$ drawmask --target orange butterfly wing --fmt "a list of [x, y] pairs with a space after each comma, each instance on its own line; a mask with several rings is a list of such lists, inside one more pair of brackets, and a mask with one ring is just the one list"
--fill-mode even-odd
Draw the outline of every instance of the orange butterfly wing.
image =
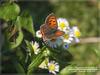
[[43, 40], [52, 39], [50, 40], [55, 39], [60, 36], [64, 35], [64, 32], [57, 29], [58, 27], [56, 16], [52, 13], [53, 14], [48, 15], [45, 21], [45, 25], [44, 23], [40, 28], [40, 30], [42, 34], [43, 38]]
[[57, 37], [61, 36], [65, 34], [63, 31], [57, 30], [54, 35]]
[[58, 28], [56, 16], [52, 13], [48, 15], [45, 21], [45, 23], [49, 28], [53, 29], [57, 29]]

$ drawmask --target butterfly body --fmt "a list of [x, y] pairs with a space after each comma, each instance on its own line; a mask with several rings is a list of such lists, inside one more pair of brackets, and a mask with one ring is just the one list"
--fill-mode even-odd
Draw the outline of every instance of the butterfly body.
[[58, 27], [57, 20], [54, 14], [53, 13], [48, 16], [47, 17], [44, 24], [40, 27], [40, 30], [43, 37], [44, 42], [45, 41], [49, 39], [49, 40], [53, 40], [60, 36], [61, 36], [65, 33], [64, 32], [59, 30]]

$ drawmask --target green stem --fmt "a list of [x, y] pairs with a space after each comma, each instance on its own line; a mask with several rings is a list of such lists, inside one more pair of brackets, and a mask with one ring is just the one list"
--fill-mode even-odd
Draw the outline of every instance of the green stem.
[[44, 55], [44, 51], [46, 47], [44, 47], [40, 50], [43, 51], [37, 55], [37, 57], [33, 59], [31, 63], [28, 67], [27, 75], [31, 75], [38, 67], [42, 62], [43, 61], [45, 56]]

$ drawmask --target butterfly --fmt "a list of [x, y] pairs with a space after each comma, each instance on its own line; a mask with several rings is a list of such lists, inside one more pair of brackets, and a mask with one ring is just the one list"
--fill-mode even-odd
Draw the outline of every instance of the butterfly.
[[47, 16], [44, 24], [40, 26], [40, 31], [42, 35], [43, 41], [49, 40], [48, 39], [52, 41], [52, 40], [56, 40], [57, 37], [64, 35], [64, 32], [58, 29], [57, 19], [55, 15], [52, 13]]

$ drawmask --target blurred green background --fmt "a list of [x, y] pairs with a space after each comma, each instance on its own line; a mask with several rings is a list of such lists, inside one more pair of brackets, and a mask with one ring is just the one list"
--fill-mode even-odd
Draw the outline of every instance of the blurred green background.
[[[100, 30], [99, 21], [100, 17], [99, 13], [100, 7], [100, 2], [96, 0], [41, 0], [43, 1], [39, 0], [31, 0], [29, 1], [19, 0], [15, 2], [20, 6], [22, 12], [23, 11], [27, 11], [25, 10], [30, 11], [28, 12], [32, 15], [34, 26], [36, 31], [38, 30], [41, 24], [43, 24], [47, 15], [53, 12], [57, 17], [61, 17], [65, 18], [69, 21], [70, 25], [78, 25], [78, 26], [80, 30], [82, 35], [81, 34], [81, 38], [94, 37], [99, 37], [100, 33], [99, 34]], [[84, 67], [85, 66], [91, 66], [100, 67], [100, 43], [86, 43], [84, 44], [78, 44], [70, 46], [69, 50], [72, 54], [74, 58], [72, 62], [73, 63], [77, 65], [78, 66]], [[86, 72], [78, 72], [72, 75], [100, 75], [100, 72], [98, 71], [96, 72], [92, 72], [94, 73], [88, 72], [90, 73]], [[61, 75], [67, 75], [66, 70], [62, 70]]]

